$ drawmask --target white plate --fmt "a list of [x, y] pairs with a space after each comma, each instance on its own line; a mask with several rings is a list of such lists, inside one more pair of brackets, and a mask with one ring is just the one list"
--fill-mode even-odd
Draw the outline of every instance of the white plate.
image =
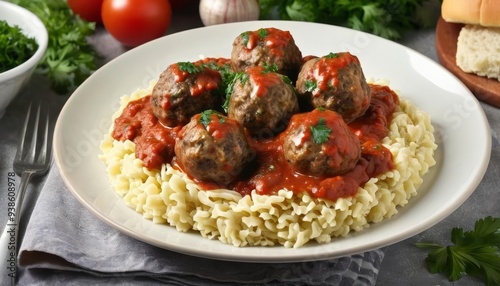
[[[312, 23], [281, 21], [261, 21], [229, 24], [191, 30], [167, 36], [129, 51], [102, 67], [80, 86], [69, 99], [61, 112], [56, 125], [54, 137], [55, 160], [68, 187], [81, 203], [104, 221], [126, 234], [147, 243], [186, 254], [216, 259], [253, 262], [285, 262], [315, 260], [342, 256], [366, 251], [392, 244], [422, 232], [445, 218], [460, 206], [476, 188], [483, 176], [489, 162], [491, 141], [488, 122], [477, 100], [464, 85], [440, 65], [416, 52], [390, 41], [361, 32], [333, 26]], [[275, 27], [290, 31], [303, 55], [325, 55], [330, 52], [349, 51], [359, 57], [367, 78], [389, 79], [391, 88], [398, 90], [420, 108], [431, 114], [439, 146], [437, 153], [437, 164], [426, 177], [418, 195], [396, 215], [363, 231], [351, 234], [345, 238], [338, 238], [327, 244], [311, 244], [298, 249], [290, 249], [282, 247], [253, 247], [239, 248], [203, 238], [198, 233], [179, 233], [172, 227], [152, 223], [125, 205], [123, 201], [110, 187], [104, 165], [98, 158], [100, 140], [111, 124], [111, 116], [118, 108], [118, 100], [123, 95], [148, 86], [149, 81], [156, 78], [172, 62], [198, 60], [200, 55], [212, 57], [229, 57], [233, 40], [242, 32], [264, 27]]]

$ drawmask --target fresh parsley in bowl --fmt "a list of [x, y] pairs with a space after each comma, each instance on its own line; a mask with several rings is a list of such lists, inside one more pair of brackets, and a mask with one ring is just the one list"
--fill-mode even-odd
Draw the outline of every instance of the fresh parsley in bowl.
[[0, 96], [0, 117], [2, 117], [7, 107], [19, 92], [24, 85], [28, 82], [33, 72], [45, 53], [48, 42], [48, 33], [42, 21], [35, 15], [31, 12], [17, 5], [2, 1], [0, 1]]
[[25, 35], [17, 25], [12, 26], [4, 20], [0, 20], [0, 74], [22, 64], [34, 55], [38, 47], [36, 40], [32, 37]]

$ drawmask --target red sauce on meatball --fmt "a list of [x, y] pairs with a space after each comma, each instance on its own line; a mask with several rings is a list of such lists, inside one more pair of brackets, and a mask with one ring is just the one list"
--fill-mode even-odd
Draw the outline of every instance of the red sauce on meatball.
[[[215, 140], [226, 138], [233, 128], [239, 124], [236, 121], [230, 118], [220, 117], [216, 114], [211, 114], [206, 123], [205, 127], [209, 135], [211, 135]], [[201, 116], [196, 115], [196, 118], [199, 118]]]
[[[200, 67], [200, 62], [194, 64], [200, 69], [204, 69], [203, 72], [199, 72], [193, 85], [190, 89], [190, 92], [193, 97], [195, 97], [202, 94], [206, 91], [211, 91], [217, 89], [219, 86], [221, 81], [221, 77], [219, 72], [213, 69]], [[174, 76], [175, 82], [181, 82], [185, 81], [190, 74], [190, 72], [186, 70], [182, 70], [178, 63], [171, 65]]]
[[327, 90], [331, 86], [337, 87], [339, 83], [338, 72], [339, 70], [344, 68], [352, 63], [359, 63], [358, 58], [347, 52], [343, 53], [332, 53], [319, 59], [315, 66], [306, 77], [310, 79], [314, 79], [317, 83], [317, 90], [313, 91], [313, 95], [317, 95], [321, 91]]
[[266, 73], [263, 67], [258, 66], [254, 67], [248, 68], [246, 72], [255, 85], [254, 90], [256, 97], [261, 97], [267, 94], [268, 88], [279, 84], [283, 81], [279, 74], [275, 73]]
[[259, 42], [263, 42], [271, 51], [273, 55], [280, 56], [283, 54], [283, 48], [292, 40], [292, 36], [290, 32], [274, 28], [267, 28], [265, 29], [260, 29], [255, 31], [247, 32], [248, 40], [246, 46], [247, 49], [251, 50], [255, 48], [259, 43]]
[[[228, 186], [244, 195], [250, 193], [254, 188], [260, 194], [272, 194], [284, 188], [300, 193], [305, 191], [316, 197], [334, 200], [355, 195], [358, 188], [366, 183], [370, 178], [386, 172], [394, 168], [391, 152], [379, 142], [388, 134], [388, 127], [395, 109], [399, 102], [398, 96], [388, 87], [375, 85], [371, 85], [372, 95], [370, 106], [364, 115], [348, 124], [352, 132], [357, 135], [361, 145], [361, 157], [353, 169], [342, 174], [330, 177], [304, 175], [294, 171], [283, 156], [283, 136], [277, 136], [271, 139], [261, 141], [249, 138], [252, 148], [257, 151], [256, 157], [244, 170], [238, 179]], [[166, 128], [159, 124], [151, 110], [150, 96], [141, 99], [130, 102], [120, 117], [115, 120], [113, 136], [116, 140], [133, 140], [136, 144], [136, 156], [145, 162], [145, 166], [149, 168], [159, 168], [162, 163], [171, 163], [175, 139], [181, 127], [171, 128]], [[218, 187], [212, 184], [203, 184], [204, 187]]]
[[329, 176], [338, 175], [352, 169], [356, 164], [360, 157], [360, 152], [361, 146], [358, 138], [349, 128], [339, 113], [329, 110], [321, 108], [312, 111], [293, 115], [285, 131], [281, 133], [285, 157], [295, 171], [304, 174], [318, 176]]

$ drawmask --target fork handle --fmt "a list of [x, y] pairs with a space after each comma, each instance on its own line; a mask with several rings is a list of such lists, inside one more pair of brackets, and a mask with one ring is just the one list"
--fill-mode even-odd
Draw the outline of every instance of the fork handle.
[[0, 282], [5, 279], [10, 282], [10, 285], [14, 285], [16, 280], [17, 270], [18, 238], [19, 224], [24, 197], [25, 192], [33, 174], [32, 172], [23, 172], [21, 176], [21, 183], [15, 201], [13, 217], [9, 212], [7, 222], [0, 238], [0, 257], [1, 265], [5, 263], [6, 266], [1, 268], [0, 275]]

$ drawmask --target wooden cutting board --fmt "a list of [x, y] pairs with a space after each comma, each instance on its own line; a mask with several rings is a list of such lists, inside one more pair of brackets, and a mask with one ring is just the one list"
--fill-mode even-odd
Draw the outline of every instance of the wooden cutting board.
[[438, 59], [442, 65], [460, 79], [470, 90], [476, 97], [477, 99], [487, 103], [500, 109], [500, 82], [496, 79], [491, 79], [464, 72], [456, 65], [456, 61], [457, 39], [463, 24], [449, 23], [440, 18], [438, 21], [436, 29], [436, 48]]

